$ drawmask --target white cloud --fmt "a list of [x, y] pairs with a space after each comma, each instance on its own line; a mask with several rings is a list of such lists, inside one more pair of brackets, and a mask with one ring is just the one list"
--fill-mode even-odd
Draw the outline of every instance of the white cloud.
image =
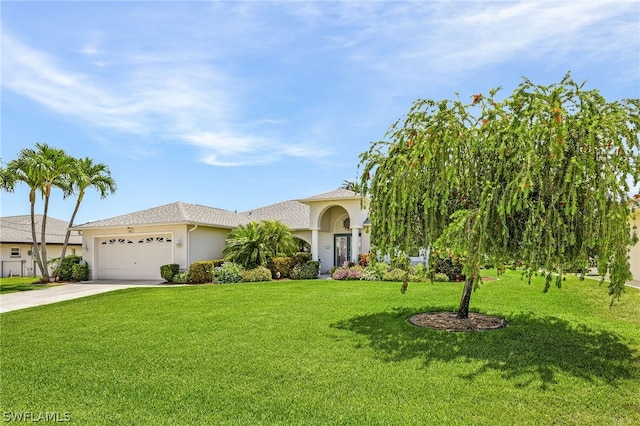
[[284, 120], [272, 117], [253, 119], [243, 123], [238, 102], [245, 96], [239, 79], [230, 77], [226, 73], [206, 62], [207, 55], [185, 49], [179, 52], [149, 53], [132, 52], [109, 56], [108, 48], [89, 42], [81, 48], [80, 53], [90, 58], [108, 58], [110, 69], [107, 77], [80, 71], [70, 71], [71, 65], [58, 58], [34, 49], [11, 36], [4, 30], [2, 40], [2, 85], [49, 108], [58, 113], [99, 127], [148, 137], [144, 140], [166, 139], [199, 147], [205, 163], [224, 166], [268, 163], [286, 156], [302, 157], [314, 156], [316, 150], [308, 147], [293, 149], [273, 139], [252, 135], [252, 130], [264, 125], [280, 125]]

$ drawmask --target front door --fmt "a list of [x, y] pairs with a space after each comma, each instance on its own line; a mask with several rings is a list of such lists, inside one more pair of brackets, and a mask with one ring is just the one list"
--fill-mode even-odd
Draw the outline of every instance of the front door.
[[351, 260], [351, 234], [334, 234], [334, 245], [335, 249], [334, 254], [334, 265], [339, 267], [344, 265], [344, 263]]

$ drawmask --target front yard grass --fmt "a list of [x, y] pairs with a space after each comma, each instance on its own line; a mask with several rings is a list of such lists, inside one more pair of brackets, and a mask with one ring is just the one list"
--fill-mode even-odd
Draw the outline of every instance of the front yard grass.
[[44, 285], [39, 283], [37, 277], [4, 277], [0, 279], [0, 294], [10, 293], [14, 292], [23, 291], [27, 291], [36, 289], [40, 289], [49, 287], [52, 285]]
[[486, 282], [472, 295], [471, 311], [502, 316], [510, 322], [507, 328], [486, 332], [452, 333], [414, 327], [405, 320], [414, 313], [456, 309], [463, 284], [441, 283], [411, 283], [407, 294], [400, 293], [400, 283], [325, 280], [179, 287], [135, 288], [0, 315], [2, 337], [0, 406], [3, 413], [68, 413], [73, 423], [98, 425], [129, 424], [173, 425], [178, 424], [439, 424], [533, 424], [628, 425], [640, 423], [640, 290], [628, 289], [621, 302], [609, 309], [606, 291], [597, 281], [568, 278], [562, 287], [542, 294], [543, 278], [537, 278], [530, 286], [511, 270], [498, 280]]

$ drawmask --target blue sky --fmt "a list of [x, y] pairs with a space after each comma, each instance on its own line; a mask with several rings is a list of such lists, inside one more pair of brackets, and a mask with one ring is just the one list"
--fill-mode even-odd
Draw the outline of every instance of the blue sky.
[[[636, 1], [452, 1], [432, 2], [342, 1], [300, 2], [296, 1], [176, 2], [161, 1], [61, 2], [1, 1], [1, 157], [4, 162], [16, 158], [19, 151], [40, 141], [110, 166], [119, 191], [104, 200], [90, 192], [81, 208], [76, 223], [105, 218], [177, 201], [243, 211], [290, 199], [298, 199], [334, 189], [357, 177], [358, 155], [383, 136], [389, 126], [404, 115], [416, 98], [466, 98], [501, 85], [507, 95], [526, 77], [541, 85], [559, 81], [568, 71], [588, 88], [599, 89], [608, 100], [640, 97], [640, 3]], [[14, 194], [1, 193], [2, 216], [29, 213], [27, 188], [19, 187]], [[54, 193], [49, 214], [60, 219], [69, 219], [74, 202]]]

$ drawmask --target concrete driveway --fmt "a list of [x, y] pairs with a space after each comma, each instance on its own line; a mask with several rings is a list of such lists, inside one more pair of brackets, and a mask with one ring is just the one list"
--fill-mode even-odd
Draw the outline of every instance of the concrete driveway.
[[161, 280], [154, 281], [150, 280], [141, 281], [121, 280], [97, 280], [77, 283], [70, 283], [44, 289], [17, 292], [0, 295], [0, 313], [3, 313], [26, 308], [59, 302], [132, 287], [155, 287], [163, 284], [165, 282]]

